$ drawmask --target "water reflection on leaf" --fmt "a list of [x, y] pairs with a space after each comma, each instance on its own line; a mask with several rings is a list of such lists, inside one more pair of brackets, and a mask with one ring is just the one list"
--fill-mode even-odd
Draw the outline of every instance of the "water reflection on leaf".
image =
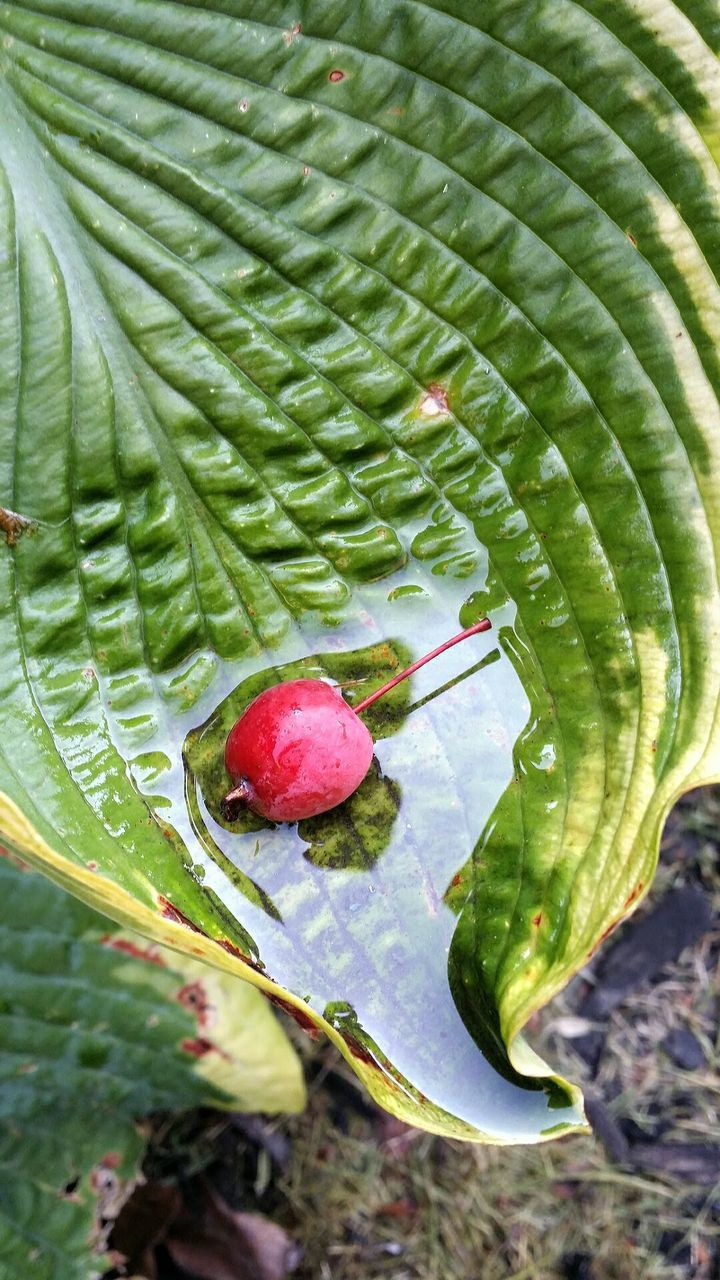
[[501, 649], [495, 648], [468, 666], [468, 654], [456, 653], [440, 670], [425, 670], [397, 686], [365, 714], [376, 745], [372, 768], [354, 795], [331, 812], [294, 824], [273, 824], [246, 813], [231, 824], [222, 819], [219, 804], [227, 784], [223, 760], [225, 736], [250, 701], [273, 682], [311, 676], [336, 680], [350, 702], [359, 702], [415, 658], [409, 646], [394, 640], [350, 652], [325, 654], [256, 673], [236, 688], [186, 740], [184, 753], [189, 807], [195, 833], [204, 851], [245, 899], [234, 908], [252, 934], [264, 971], [304, 997], [318, 1012], [342, 1008], [343, 1017], [332, 1020], [354, 1055], [366, 1055], [403, 1088], [449, 1107], [472, 1121], [492, 1102], [498, 1124], [513, 1132], [520, 1089], [539, 1129], [546, 1126], [551, 1082], [522, 1078], [510, 1065], [491, 1000], [476, 1011], [470, 1033], [458, 1011], [448, 980], [448, 958], [461, 902], [453, 886], [476, 849], [499, 800], [514, 777], [513, 743], [527, 726], [528, 705], [516, 673]]

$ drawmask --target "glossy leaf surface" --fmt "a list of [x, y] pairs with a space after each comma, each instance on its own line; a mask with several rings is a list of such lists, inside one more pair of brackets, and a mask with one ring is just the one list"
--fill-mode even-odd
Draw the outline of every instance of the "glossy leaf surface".
[[[150, 0], [43, 0], [0, 6], [0, 474], [10, 545], [0, 556], [3, 620], [0, 830], [55, 878], [117, 918], [246, 976], [331, 1032], [378, 1099], [413, 1122], [463, 1137], [531, 1141], [578, 1124], [577, 1096], [526, 1048], [518, 1032], [649, 886], [666, 808], [684, 788], [718, 775], [718, 217], [717, 24], [711, 4], [588, 0], [437, 0], [216, 0], [201, 7]], [[445, 655], [368, 712], [378, 763], [349, 805], [309, 829], [219, 822], [224, 733], [255, 692], [277, 679], [307, 673], [341, 680], [351, 701], [486, 612], [494, 629]]]
[[130, 1183], [138, 1174], [144, 1143], [136, 1122], [151, 1111], [209, 1104], [238, 1110], [295, 1111], [304, 1103], [300, 1064], [266, 1002], [250, 987], [118, 929], [41, 877], [0, 861], [0, 1277], [34, 1276], [34, 1280], [72, 1280], [104, 1270], [98, 1255], [106, 1252], [100, 1219], [114, 1219]]

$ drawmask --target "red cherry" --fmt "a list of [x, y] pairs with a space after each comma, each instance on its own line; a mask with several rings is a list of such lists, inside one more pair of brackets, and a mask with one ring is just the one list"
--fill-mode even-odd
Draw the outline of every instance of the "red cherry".
[[272, 686], [253, 700], [231, 730], [226, 743], [225, 765], [234, 785], [221, 804], [222, 816], [231, 821], [243, 805], [271, 821], [295, 821], [315, 816], [339, 805], [357, 789], [368, 771], [373, 755], [373, 739], [357, 715], [426, 663], [466, 637], [491, 628], [489, 620], [483, 619], [420, 659], [353, 708], [345, 702], [340, 690], [318, 679], [300, 679]]
[[274, 821], [294, 821], [316, 815], [337, 806], [356, 790], [368, 770], [373, 756], [373, 741], [369, 731], [337, 689], [318, 679], [300, 679], [271, 687], [256, 697], [229, 733], [224, 755], [228, 775], [239, 784], [237, 800], [243, 800], [251, 810]]

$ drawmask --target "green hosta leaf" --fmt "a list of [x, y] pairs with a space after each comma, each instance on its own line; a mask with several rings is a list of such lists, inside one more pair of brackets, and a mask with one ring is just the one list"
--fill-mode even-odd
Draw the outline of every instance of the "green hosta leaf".
[[35, 875], [0, 860], [0, 1277], [34, 1276], [34, 1280], [73, 1280], [104, 1269], [94, 1252], [105, 1253], [101, 1218], [113, 1219], [130, 1180], [137, 1176], [144, 1141], [134, 1122], [152, 1110], [211, 1103], [243, 1110], [298, 1110], [304, 1102], [299, 1062], [269, 1008], [256, 991], [193, 960], [170, 953], [107, 925], [108, 921]]
[[[63, 884], [118, 919], [246, 977], [333, 1036], [379, 1100], [416, 1124], [465, 1137], [533, 1141], [579, 1123], [576, 1095], [524, 1046], [519, 1031], [649, 886], [664, 813], [682, 789], [718, 775], [718, 585], [718, 118], [717, 19], [709, 1], [437, 0], [218, 0], [201, 7], [150, 0], [40, 0], [0, 6], [0, 482], [9, 547], [0, 549], [3, 835]], [[255, 691], [301, 671], [340, 679], [350, 700], [486, 612], [494, 630], [448, 652], [372, 713], [377, 763], [355, 798], [334, 815], [296, 828], [220, 821], [224, 732]]]

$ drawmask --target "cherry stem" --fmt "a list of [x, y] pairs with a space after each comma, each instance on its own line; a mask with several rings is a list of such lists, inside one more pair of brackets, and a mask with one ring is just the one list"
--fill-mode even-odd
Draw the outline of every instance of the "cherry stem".
[[223, 798], [220, 805], [221, 814], [226, 820], [233, 821], [237, 818], [242, 809], [248, 806], [253, 794], [253, 789], [250, 783], [245, 779], [241, 779], [239, 783], [230, 790]]
[[353, 708], [356, 714], [360, 714], [399, 683], [413, 674], [420, 668], [447, 650], [468, 637], [491, 629], [491, 622], [485, 618], [461, 632], [418, 660], [402, 672], [375, 691]]

